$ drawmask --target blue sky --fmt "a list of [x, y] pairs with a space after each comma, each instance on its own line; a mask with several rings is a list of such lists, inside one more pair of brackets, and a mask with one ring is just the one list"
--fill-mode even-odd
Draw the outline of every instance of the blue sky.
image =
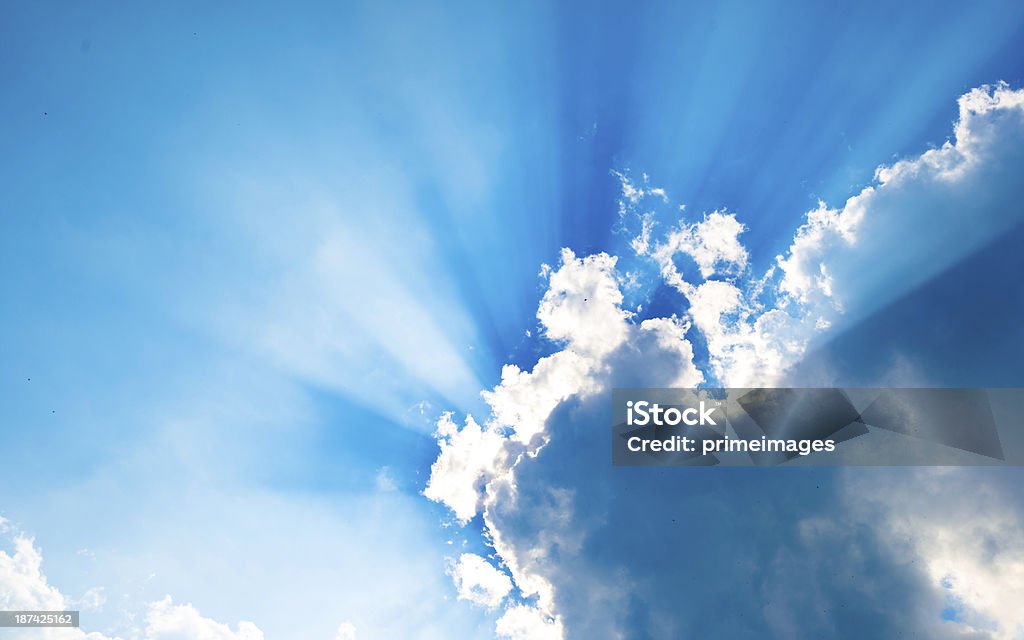
[[[614, 172], [667, 190], [658, 215], [697, 221], [703, 213], [725, 208], [741, 221], [752, 274], [769, 268], [820, 199], [835, 208], [872, 183], [876, 167], [941, 146], [953, 134], [958, 96], [987, 83], [1024, 87], [1024, 7], [1017, 3], [446, 3], [353, 3], [229, 6], [20, 3], [0, 9], [0, 119], [5, 153], [0, 161], [0, 318], [0, 428], [6, 452], [0, 471], [0, 515], [42, 549], [47, 580], [73, 599], [102, 587], [106, 603], [89, 612], [90, 630], [135, 638], [129, 617], [167, 594], [222, 622], [253, 620], [269, 638], [329, 637], [347, 620], [365, 637], [491, 637], [499, 612], [458, 601], [445, 560], [464, 551], [488, 554], [479, 519], [466, 528], [451, 524], [449, 511], [421, 496], [437, 453], [433, 424], [443, 410], [487, 416], [480, 391], [497, 385], [506, 362], [527, 369], [561, 347], [538, 330], [537, 307], [549, 285], [537, 273], [567, 246], [580, 257], [607, 251], [649, 279], [625, 299], [640, 319], [686, 313], [684, 301], [631, 251], [618, 217], [623, 185]], [[885, 379], [897, 352], [945, 384], [1020, 385], [1019, 266], [1014, 188], [1005, 180], [971, 220], [1006, 219], [965, 247], [919, 243], [929, 265], [878, 276], [840, 330], [815, 343], [803, 370], [814, 376], [816, 361], [833, 363], [847, 382]], [[574, 563], [617, 566], [615, 529], [597, 532]], [[579, 620], [569, 607], [586, 599], [558, 565], [550, 578], [566, 590], [565, 624]], [[697, 479], [722, 496], [743, 490], [750, 478]], [[509, 539], [530, 538], [530, 515], [507, 513]], [[787, 475], [778, 491], [817, 496], [804, 481]], [[320, 611], [297, 628], [291, 613], [312, 604]], [[693, 336], [697, 361], [709, 359], [705, 338]], [[792, 518], [830, 502], [813, 497]], [[556, 480], [567, 486], [587, 478], [570, 472]], [[529, 478], [559, 472], [540, 464]]]

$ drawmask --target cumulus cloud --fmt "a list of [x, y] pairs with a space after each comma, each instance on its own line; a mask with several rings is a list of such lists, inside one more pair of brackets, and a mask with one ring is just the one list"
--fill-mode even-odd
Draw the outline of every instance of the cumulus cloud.
[[[32, 539], [16, 530], [0, 517], [0, 535], [10, 546], [10, 551], [0, 550], [0, 610], [11, 611], [25, 610], [50, 611], [70, 610], [70, 599], [50, 584], [42, 569], [42, 555]], [[54, 640], [117, 640], [96, 632], [87, 632], [72, 628], [35, 628], [31, 629], [7, 629], [9, 637]]]
[[[39, 610], [56, 611], [71, 610], [73, 604], [95, 604], [102, 601], [101, 590], [97, 588], [91, 589], [78, 599], [71, 599], [49, 582], [42, 570], [42, 554], [33, 541], [0, 518], [0, 533], [11, 546], [11, 552], [0, 550], [0, 610]], [[263, 640], [263, 633], [251, 622], [239, 622], [236, 631], [225, 625], [204, 617], [191, 604], [175, 605], [169, 595], [160, 600], [149, 604], [146, 611], [144, 629], [138, 632], [144, 640]], [[88, 632], [75, 628], [8, 629], [11, 638], [55, 640], [119, 640], [97, 632]]]
[[169, 595], [162, 599], [151, 604], [146, 617], [146, 627], [145, 636], [146, 640], [263, 640], [264, 635], [256, 625], [247, 621], [240, 621], [234, 631], [227, 625], [203, 617], [195, 607], [190, 604], [175, 605]]
[[568, 348], [582, 355], [601, 356], [616, 348], [625, 338], [629, 314], [621, 308], [623, 298], [615, 276], [616, 258], [602, 253], [579, 259], [568, 249], [562, 249], [560, 269], [551, 273], [547, 290], [540, 303], [537, 315], [547, 336], [553, 340], [566, 343]]
[[986, 633], [999, 640], [1010, 640], [1024, 636], [1024, 523], [1024, 508], [1015, 483], [1017, 476], [996, 475], [984, 470], [953, 468], [924, 468], [895, 476], [891, 473], [849, 474], [845, 487], [846, 502], [856, 518], [863, 522], [878, 522], [877, 533], [883, 542], [920, 561], [932, 587], [945, 591], [947, 615], [969, 630]]
[[[703, 278], [708, 278], [715, 274], [738, 275], [746, 266], [749, 255], [738, 237], [746, 229], [733, 214], [722, 211], [716, 211], [705, 216], [702, 221], [690, 224], [681, 221], [678, 228], [669, 232], [663, 241], [654, 246], [649, 252], [661, 268], [662, 275], [670, 285], [684, 291], [690, 286], [683, 273], [678, 270], [674, 261], [678, 254], [687, 255], [695, 261]], [[648, 244], [642, 241], [633, 245], [635, 249], [642, 249]], [[651, 233], [648, 229], [642, 233]]]
[[[1024, 218], [1019, 202], [1018, 175], [1024, 160], [1024, 93], [1001, 83], [972, 90], [959, 99], [959, 116], [951, 141], [914, 157], [876, 168], [874, 183], [848, 199], [842, 207], [832, 208], [822, 202], [806, 216], [785, 253], [759, 278], [747, 273], [748, 255], [739, 238], [746, 228], [734, 214], [716, 211], [693, 223], [684, 220], [658, 240], [652, 212], [647, 205], [651, 187], [633, 185], [625, 175], [618, 173], [622, 188], [620, 207], [624, 230], [633, 234], [631, 248], [654, 262], [665, 282], [684, 296], [694, 326], [708, 342], [711, 371], [724, 386], [773, 385], [804, 355], [822, 332], [850, 325], [934, 276]], [[700, 278], [678, 266], [680, 255], [693, 260]]]
[[[562, 345], [562, 349], [539, 360], [530, 372], [510, 364], [504, 367], [500, 384], [483, 394], [492, 411], [489, 420], [482, 426], [469, 418], [460, 430], [447, 414], [438, 423], [438, 438], [442, 451], [434, 465], [425, 495], [450, 507], [458, 520], [465, 523], [482, 509], [485, 525], [490, 522], [489, 507], [515, 500], [515, 469], [521, 460], [535, 458], [548, 440], [547, 425], [552, 412], [570, 397], [585, 397], [607, 386], [608, 377], [628, 371], [658, 374], [661, 378], [691, 387], [704, 379], [693, 363], [692, 347], [684, 335], [690, 326], [678, 318], [650, 319], [638, 324], [630, 322], [631, 315], [623, 309], [614, 258], [604, 254], [580, 258], [565, 249], [558, 267], [541, 269], [549, 284], [537, 314], [546, 336]], [[535, 554], [518, 555], [515, 548], [504, 545], [499, 528], [489, 526], [490, 541], [505, 565], [519, 594], [530, 602], [511, 605], [501, 617], [495, 632], [508, 637], [531, 637], [523, 634], [542, 633], [549, 637], [561, 637], [563, 625], [554, 611], [553, 591], [547, 579], [531, 569], [539, 561]]]
[[776, 260], [782, 273], [778, 291], [818, 313], [830, 313], [830, 309], [848, 310], [860, 317], [928, 279], [1024, 218], [1019, 202], [1019, 177], [1024, 158], [1024, 93], [1003, 83], [974, 89], [958, 99], [959, 115], [952, 138], [940, 147], [875, 170], [875, 183], [847, 200], [841, 208], [833, 209], [822, 203], [807, 215], [806, 222], [798, 229], [787, 252]]
[[5, 610], [25, 610], [35, 608], [57, 610], [63, 609], [65, 604], [64, 596], [54, 587], [49, 584], [41, 569], [42, 559], [41, 555], [31, 539], [22, 535], [15, 535], [12, 541], [13, 551], [9, 553], [0, 550], [0, 579], [5, 587], [0, 593], [0, 605]]
[[[681, 293], [688, 304], [686, 316], [705, 341], [709, 350], [710, 372], [724, 386], [766, 386], [775, 383], [786, 370], [803, 355], [810, 335], [829, 326], [829, 322], [808, 309], [791, 308], [774, 287], [775, 270], [771, 269], [759, 279], [753, 279], [748, 272], [749, 254], [739, 238], [746, 229], [734, 213], [715, 211], [692, 223], [682, 220], [659, 240], [654, 235], [654, 212], [646, 210], [645, 198], [651, 189], [634, 187], [626, 176], [619, 174], [623, 197], [619, 204], [623, 231], [631, 233], [630, 219], [639, 222], [639, 231], [629, 243], [635, 253], [654, 262], [664, 283]], [[696, 274], [678, 266], [681, 256], [690, 260], [696, 265]]]
[[[601, 394], [612, 386], [695, 386], [707, 381], [733, 386], [766, 386], [780, 382], [820, 335], [868, 313], [940, 271], [1021, 219], [1018, 177], [1024, 165], [1024, 93], [1001, 84], [977, 89], [962, 97], [953, 139], [938, 148], [877, 170], [874, 183], [834, 210], [824, 203], [808, 213], [787, 250], [761, 274], [754, 274], [740, 237], [746, 228], [738, 215], [717, 210], [695, 221], [682, 220], [660, 236], [649, 200], [666, 201], [666, 192], [617, 174], [623, 189], [619, 213], [634, 253], [652, 263], [662, 281], [683, 295], [676, 315], [639, 320], [623, 308], [622, 282], [637, 278], [616, 273], [618, 259], [605, 253], [579, 258], [566, 248], [557, 267], [541, 269], [549, 284], [537, 312], [543, 333], [560, 347], [529, 370], [507, 364], [497, 387], [483, 393], [492, 413], [482, 426], [468, 420], [460, 431], [448, 415], [437, 426], [442, 451], [428, 485], [428, 497], [448, 505], [462, 523], [482, 513], [485, 537], [510, 575], [517, 598], [509, 598], [495, 629], [501, 637], [587, 637], [596, 633], [627, 635], [701, 633], [711, 637], [784, 637], [809, 628], [819, 635], [833, 633], [845, 613], [831, 610], [804, 617], [799, 610], [843, 601], [866, 634], [882, 635], [907, 627], [927, 630], [934, 637], [1012, 637], [1021, 621], [1013, 613], [1019, 590], [1015, 563], [985, 570], [982, 552], [955, 557], [953, 549], [967, 542], [967, 530], [937, 528], [925, 535], [912, 535], [926, 515], [911, 518], [903, 529], [891, 508], [873, 507], [881, 516], [843, 523], [807, 517], [808, 505], [793, 508], [793, 544], [775, 551], [757, 548], [736, 551], [735, 565], [720, 566], [697, 555], [664, 560], [677, 573], [634, 574], [635, 551], [656, 528], [632, 510], [645, 495], [665, 495], [666, 488], [645, 475], [608, 478], [606, 454], [590, 429], [607, 422]], [[721, 539], [724, 529], [707, 518], [722, 508], [716, 501], [698, 501], [699, 488], [679, 487], [691, 502], [660, 501], [678, 510], [700, 545]], [[680, 620], [678, 590], [668, 599], [660, 582], [675, 584], [679, 576], [707, 575], [713, 584], [685, 587], [694, 620]], [[999, 541], [986, 557], [1020, 552], [1009, 524], [992, 521], [983, 534]], [[728, 585], [741, 593], [727, 599], [741, 616], [707, 634], [710, 612], [723, 605]], [[922, 567], [901, 564], [883, 546], [903, 537], [924, 560]], [[754, 513], [744, 522], [776, 527], [754, 500], [745, 498], [733, 507]], [[944, 590], [950, 593], [960, 618], [943, 621], [933, 606]], [[872, 527], [881, 521], [887, 532], [872, 542], [854, 536], [848, 527]], [[698, 335], [708, 349], [706, 370], [695, 366], [691, 335]], [[863, 551], [856, 559], [829, 556], [838, 539]], [[789, 584], [815, 584], [815, 594], [793, 593]], [[616, 591], [597, 583], [611, 574], [624, 588]], [[825, 512], [835, 508], [826, 498], [815, 507]], [[624, 512], [636, 530], [620, 526]], [[463, 431], [465, 444], [453, 449]], [[778, 584], [780, 593], [762, 591]], [[711, 492], [724, 490], [713, 480]]]
[[[500, 385], [482, 394], [491, 409], [491, 417], [481, 426], [469, 415], [461, 429], [456, 426], [451, 414], [445, 414], [438, 422], [436, 434], [442, 450], [432, 468], [425, 495], [450, 507], [461, 522], [466, 522], [478, 512], [483, 484], [507, 470], [510, 460], [525, 452], [533, 454], [543, 442], [545, 424], [551, 412], [568, 397], [598, 390], [597, 377], [608, 356], [626, 342], [628, 331], [650, 333], [667, 339], [667, 326], [652, 324], [640, 329], [626, 321], [630, 315], [621, 308], [622, 296], [614, 273], [615, 259], [604, 253], [582, 259], [565, 249], [558, 270], [545, 269], [550, 285], [541, 302], [537, 316], [547, 337], [565, 344], [562, 350], [540, 359], [530, 372], [513, 365], [503, 367]], [[680, 336], [674, 353], [688, 354], [685, 340]]]
[[537, 608], [525, 605], [518, 605], [508, 608], [496, 624], [496, 632], [499, 636], [513, 640], [558, 640], [564, 637], [564, 629], [560, 620], [545, 614]]
[[505, 441], [501, 434], [489, 425], [481, 428], [471, 416], [467, 416], [464, 426], [460, 429], [453, 421], [451, 413], [445, 413], [438, 422], [436, 434], [441, 451], [431, 468], [431, 475], [424, 494], [427, 498], [446, 504], [453, 512], [458, 520], [465, 523], [477, 513], [480, 497], [480, 484], [493, 475], [506, 454], [504, 449]]
[[465, 553], [460, 556], [458, 561], [453, 563], [449, 570], [457, 591], [459, 599], [463, 599], [490, 609], [497, 608], [512, 589], [512, 583], [507, 575], [476, 554]]

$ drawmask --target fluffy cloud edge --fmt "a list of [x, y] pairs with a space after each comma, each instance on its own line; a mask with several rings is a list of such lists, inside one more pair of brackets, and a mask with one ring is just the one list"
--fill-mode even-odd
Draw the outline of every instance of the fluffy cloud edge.
[[498, 607], [513, 588], [511, 579], [503, 572], [496, 568], [481, 556], [469, 553], [464, 553], [457, 560], [450, 563], [449, 572], [455, 585], [459, 599], [468, 601], [492, 610]]
[[[835, 292], [850, 282], [835, 256], [857, 258], [856, 250], [865, 245], [863, 227], [879, 197], [913, 184], [925, 190], [936, 184], [962, 183], [994, 161], [987, 148], [1001, 139], [993, 130], [1009, 119], [1024, 123], [1024, 93], [1002, 84], [982, 86], [961, 97], [955, 140], [910, 159], [877, 169], [875, 183], [849, 199], [841, 210], [821, 205], [808, 213], [785, 254], [760, 278], [749, 275], [748, 255], [738, 239], [746, 227], [732, 214], [717, 210], [694, 224], [681, 223], [661, 241], [653, 239], [653, 215], [641, 209], [645, 197], [667, 201], [665, 189], [633, 184], [621, 173], [620, 217], [625, 221], [632, 214], [642, 225], [629, 244], [636, 253], [653, 259], [666, 283], [680, 291], [691, 305], [683, 318], [651, 318], [637, 325], [623, 308], [615, 257], [603, 253], [578, 259], [570, 249], [563, 249], [559, 269], [541, 268], [549, 283], [537, 313], [545, 334], [563, 349], [538, 361], [531, 372], [506, 364], [499, 386], [483, 393], [493, 415], [482, 427], [469, 419], [460, 431], [448, 414], [437, 427], [442, 451], [432, 471], [426, 497], [449, 506], [463, 525], [482, 511], [485, 536], [508, 571], [525, 604], [509, 604], [494, 630], [501, 637], [563, 637], [565, 629], [556, 609], [554, 589], [537, 562], [505, 542], [489, 511], [500, 498], [515, 503], [515, 470], [522, 461], [535, 458], [547, 440], [546, 419], [568, 399], [597, 393], [611, 377], [612, 355], [629, 349], [652, 333], [666, 338], [655, 342], [663, 348], [675, 348], [683, 361], [674, 380], [678, 386], [694, 386], [708, 379], [693, 363], [693, 350], [686, 337], [691, 324], [706, 337], [710, 358], [710, 372], [723, 386], [769, 386], [802, 357], [814, 336], [832, 327], [846, 302]], [[673, 260], [681, 252], [695, 261], [703, 282], [687, 282]], [[1018, 142], [1024, 126], [1017, 126]]]
[[[91, 589], [78, 600], [70, 598], [49, 581], [43, 570], [43, 554], [33, 540], [0, 516], [0, 538], [10, 550], [0, 549], [0, 610], [69, 610], [75, 603], [95, 597], [96, 588]], [[254, 622], [240, 620], [233, 629], [228, 625], [206, 617], [191, 603], [177, 604], [169, 594], [145, 605], [144, 627], [132, 630], [132, 637], [148, 640], [264, 640], [264, 634]], [[117, 636], [109, 636], [97, 631], [87, 632], [77, 628], [8, 629], [10, 637], [30, 640], [122, 640]], [[355, 627], [348, 621], [339, 626], [335, 640], [356, 640]]]

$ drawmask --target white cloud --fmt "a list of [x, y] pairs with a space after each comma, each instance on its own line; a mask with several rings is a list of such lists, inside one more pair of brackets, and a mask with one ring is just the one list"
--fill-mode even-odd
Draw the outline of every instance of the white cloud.
[[496, 623], [496, 632], [498, 636], [512, 640], [559, 640], [564, 637], [564, 628], [561, 621], [546, 614], [537, 608], [527, 605], [517, 605], [508, 609]]
[[[81, 623], [88, 627], [88, 611], [97, 609], [105, 600], [101, 588], [88, 589], [81, 598], [70, 598], [49, 582], [42, 571], [43, 557], [33, 540], [17, 531], [0, 517], [0, 536], [10, 547], [10, 552], [0, 549], [0, 610], [35, 610], [58, 611], [78, 609], [82, 612]], [[253, 622], [241, 621], [234, 628], [203, 616], [192, 604], [175, 604], [169, 595], [145, 606], [144, 627], [131, 629], [130, 637], [146, 640], [264, 640], [264, 634]], [[87, 632], [77, 628], [29, 628], [25, 629], [7, 629], [5, 637], [28, 640], [121, 640], [117, 637], [97, 632]], [[344, 622], [338, 629], [335, 640], [356, 640], [355, 627], [349, 622]], [[132, 613], [126, 612], [128, 625], [132, 623]]]
[[239, 622], [235, 631], [226, 625], [203, 617], [192, 604], [175, 605], [169, 595], [161, 600], [152, 603], [147, 614], [145, 636], [146, 640], [263, 640], [264, 635], [256, 625], [247, 621]]
[[357, 640], [357, 630], [354, 624], [347, 621], [340, 624], [334, 640]]
[[849, 508], [860, 521], [877, 524], [876, 531], [886, 544], [920, 561], [933, 586], [947, 591], [950, 605], [959, 610], [957, 620], [968, 629], [990, 632], [998, 640], [1012, 640], [1024, 636], [1024, 538], [1024, 515], [1010, 490], [993, 482], [993, 476], [979, 477], [978, 471], [955, 468], [924, 468], [906, 472], [898, 479], [890, 474], [848, 474], [845, 486]]
[[[686, 254], [696, 262], [702, 277], [706, 279], [716, 274], [732, 276], [738, 275], [747, 266], [748, 254], [738, 237], [747, 228], [736, 219], [735, 214], [717, 211], [706, 215], [702, 221], [692, 224], [687, 224], [681, 221], [678, 228], [669, 232], [663, 241], [649, 251], [660, 267], [667, 282], [678, 289], [685, 292], [689, 285], [683, 274], [678, 271], [674, 261], [675, 255]], [[645, 243], [640, 243], [633, 248], [642, 248]]]
[[548, 337], [556, 341], [566, 343], [571, 350], [584, 355], [601, 356], [618, 347], [625, 338], [629, 314], [621, 308], [623, 298], [619, 289], [615, 273], [616, 258], [602, 253], [579, 259], [568, 249], [562, 249], [560, 268], [551, 274], [548, 288], [538, 308], [537, 316]]
[[[553, 587], [534, 567], [543, 562], [544, 544], [538, 544], [532, 554], [521, 555], [503, 541], [487, 510], [499, 500], [504, 504], [515, 500], [515, 469], [521, 460], [536, 457], [547, 440], [547, 422], [552, 412], [569, 397], [582, 397], [606, 387], [609, 374], [632, 368], [646, 376], [655, 371], [662, 379], [689, 386], [699, 383], [704, 377], [693, 364], [693, 348], [684, 336], [689, 326], [677, 317], [652, 319], [634, 325], [623, 308], [615, 259], [603, 253], [581, 259], [564, 249], [558, 269], [544, 267], [541, 272], [550, 285], [539, 306], [538, 317], [546, 335], [564, 346], [560, 351], [540, 359], [530, 372], [510, 364], [503, 367], [501, 383], [483, 395], [491, 409], [491, 418], [482, 427], [469, 417], [460, 431], [449, 414], [441, 417], [437, 432], [441, 452], [431, 471], [426, 497], [445, 503], [463, 524], [475, 515], [482, 504], [491, 544], [511, 573], [512, 581], [522, 597], [535, 599], [531, 605], [511, 605], [499, 620], [496, 632], [511, 638], [562, 637], [564, 626], [554, 610]], [[565, 522], [572, 497], [555, 493], [556, 502], [562, 506], [551, 510], [548, 523]], [[551, 533], [564, 541], [571, 536], [566, 525]]]
[[571, 350], [564, 350], [540, 359], [531, 372], [527, 372], [514, 365], [505, 365], [502, 370], [501, 382], [496, 388], [483, 394], [492, 411], [491, 423], [499, 427], [512, 428], [514, 440], [527, 445], [538, 435], [543, 433], [545, 421], [556, 406], [567, 398], [591, 388], [594, 360]]
[[[56, 611], [69, 610], [75, 602], [84, 612], [102, 602], [101, 590], [91, 588], [83, 597], [73, 601], [48, 582], [42, 571], [42, 555], [31, 539], [15, 531], [0, 518], [0, 533], [9, 536], [12, 553], [0, 550], [0, 610], [41, 610]], [[175, 605], [169, 596], [149, 605], [143, 637], [147, 640], [263, 640], [263, 633], [251, 622], [240, 622], [235, 632], [227, 626], [201, 616], [191, 604]], [[57, 640], [117, 640], [96, 632], [88, 632], [73, 628], [9, 630], [11, 637], [37, 638]]]
[[[630, 243], [636, 253], [652, 257], [665, 282], [682, 293], [690, 304], [689, 316], [707, 341], [712, 370], [722, 384], [732, 386], [774, 385], [790, 367], [800, 359], [819, 333], [847, 325], [931, 277], [1023, 218], [1015, 187], [1024, 158], [1024, 93], [1001, 84], [978, 88], [961, 97], [955, 139], [915, 157], [877, 168], [875, 183], [852, 197], [838, 210], [820, 202], [797, 231], [788, 250], [761, 279], [740, 279], [749, 258], [738, 237], [746, 229], [733, 215], [715, 211], [696, 224], [683, 222], [659, 241], [652, 237], [653, 222], [650, 212], [637, 211], [650, 186], [636, 187], [620, 174], [624, 196], [619, 209], [624, 221], [632, 214], [642, 227]], [[681, 254], [694, 259], [705, 282], [699, 284], [678, 269], [676, 259]], [[987, 213], [982, 218], [971, 214], [980, 208]]]
[[550, 285], [540, 304], [537, 315], [547, 336], [564, 344], [564, 349], [540, 359], [530, 372], [513, 365], [504, 365], [500, 385], [482, 394], [491, 409], [491, 417], [482, 427], [470, 416], [459, 430], [449, 412], [439, 420], [436, 433], [441, 451], [433, 465], [425, 496], [448, 505], [460, 521], [466, 522], [478, 512], [481, 485], [505, 471], [523, 449], [532, 456], [543, 443], [546, 420], [558, 405], [568, 398], [599, 390], [599, 376], [607, 374], [610, 358], [626, 344], [633, 352], [642, 347], [645, 357], [655, 353], [665, 362], [672, 361], [671, 380], [696, 385], [702, 378], [692, 362], [692, 347], [685, 338], [686, 324], [674, 318], [650, 319], [638, 325], [629, 322], [630, 314], [623, 310], [614, 258], [601, 254], [581, 259], [565, 249], [559, 269], [544, 269]]
[[669, 318], [650, 318], [640, 323], [634, 342], [636, 344], [638, 357], [646, 362], [637, 365], [654, 370], [657, 360], [652, 356], [657, 353], [658, 359], [669, 362], [664, 376], [653, 377], [650, 382], [667, 386], [688, 388], [695, 387], [703, 381], [703, 376], [699, 369], [693, 365], [694, 354], [691, 343], [685, 337], [690, 328], [689, 324], [673, 316]]
[[[0, 549], [0, 610], [11, 611], [26, 610], [49, 611], [62, 611], [71, 609], [70, 600], [48, 581], [42, 570], [42, 556], [32, 539], [16, 531], [4, 519], [0, 517], [0, 535], [11, 545], [10, 553]], [[7, 629], [7, 637], [37, 640], [117, 640], [96, 632], [87, 632], [73, 628], [32, 628], [28, 629]]]
[[[717, 211], [707, 214], [699, 222], [687, 223], [684, 219], [657, 241], [652, 235], [655, 224], [652, 212], [639, 212], [636, 208], [640, 200], [626, 197], [628, 179], [620, 175], [620, 181], [624, 182], [624, 198], [619, 205], [624, 231], [630, 232], [626, 220], [632, 215], [640, 224], [639, 233], [631, 239], [630, 245], [636, 254], [649, 257], [657, 266], [664, 282], [681, 293], [689, 303], [687, 316], [706, 341], [710, 357], [711, 371], [722, 385], [731, 386], [771, 385], [804, 353], [809, 334], [828, 327], [828, 321], [821, 318], [810, 319], [798, 308], [793, 314], [783, 309], [766, 307], [760, 300], [772, 281], [774, 269], [759, 279], [745, 278], [749, 256], [739, 237], [747, 228], [738, 221], [735, 214]], [[677, 264], [678, 256], [687, 256], [696, 264], [699, 275], [684, 273]]]
[[638, 186], [623, 172], [613, 171], [612, 173], [619, 179], [622, 195], [624, 199], [633, 204], [637, 203], [646, 196], [644, 189]]
[[503, 436], [490, 426], [481, 427], [471, 416], [467, 416], [464, 427], [460, 430], [452, 419], [452, 413], [445, 413], [437, 423], [437, 435], [441, 452], [432, 465], [430, 478], [424, 494], [429, 499], [446, 504], [454, 513], [457, 519], [464, 523], [477, 514], [480, 497], [480, 485], [495, 472], [505, 455]]
[[41, 569], [42, 557], [30, 538], [20, 535], [15, 535], [12, 541], [13, 552], [9, 554], [0, 550], [0, 584], [4, 585], [0, 593], [0, 610], [62, 610], [65, 606], [65, 598], [56, 588], [49, 584]]
[[696, 327], [705, 338], [711, 358], [711, 364], [715, 374], [724, 386], [739, 387], [772, 385], [803, 354], [809, 337], [807, 316], [797, 318], [780, 309], [765, 310], [751, 303], [748, 296], [732, 283], [715, 280], [711, 280], [691, 289], [689, 313]]
[[[604, 358], [623, 343], [632, 326], [627, 323], [628, 313], [621, 309], [622, 296], [617, 284], [614, 259], [604, 254], [580, 259], [566, 249], [559, 268], [542, 270], [550, 286], [542, 300], [537, 315], [547, 336], [566, 345], [565, 349], [541, 359], [529, 373], [514, 365], [504, 366], [500, 385], [482, 395], [491, 408], [491, 418], [481, 427], [469, 416], [461, 430], [456, 426], [450, 414], [445, 414], [438, 423], [437, 435], [441, 452], [433, 466], [424, 496], [449, 506], [463, 524], [478, 512], [482, 484], [505, 470], [508, 458], [527, 446], [540, 447], [545, 423], [551, 412], [567, 398], [594, 388], [594, 375]], [[511, 439], [502, 434], [505, 428], [511, 429]]]
[[475, 554], [465, 553], [460, 556], [457, 562], [453, 563], [449, 570], [456, 588], [459, 599], [466, 600], [490, 609], [497, 608], [512, 589], [512, 583], [509, 577], [480, 556]]
[[638, 254], [646, 254], [650, 249], [651, 235], [654, 228], [654, 224], [653, 214], [649, 212], [641, 215], [640, 219], [641, 225], [641, 229], [640, 234], [633, 238], [630, 242], [631, 248]]
[[[541, 526], [531, 549], [509, 543], [494, 512], [517, 509], [517, 473], [522, 463], [534, 460], [551, 437], [547, 424], [552, 413], [569, 399], [590, 397], [663, 357], [669, 370], [653, 368], [664, 385], [694, 386], [711, 374], [727, 386], [769, 386], [781, 380], [789, 368], [803, 357], [816, 335], [873, 310], [900, 293], [933, 276], [1021, 218], [1017, 197], [1020, 170], [1024, 163], [1024, 93], [999, 85], [977, 89], [962, 97], [954, 141], [916, 157], [877, 169], [875, 182], [835, 210], [821, 203], [796, 232], [788, 251], [759, 278], [748, 274], [748, 254], [739, 239], [745, 228], [733, 215], [718, 210], [691, 224], [683, 223], [657, 240], [653, 214], [644, 208], [650, 195], [664, 200], [665, 191], [650, 187], [647, 175], [639, 186], [621, 174], [620, 218], [626, 231], [631, 221], [640, 225], [630, 244], [635, 253], [652, 258], [665, 282], [682, 293], [688, 304], [682, 317], [648, 319], [637, 325], [623, 308], [615, 257], [603, 254], [579, 258], [566, 248], [557, 270], [545, 265], [540, 273], [550, 281], [538, 313], [545, 335], [563, 347], [528, 370], [506, 364], [499, 386], [483, 394], [493, 413], [483, 428], [473, 425], [457, 455], [452, 447], [458, 434], [449, 416], [438, 429], [444, 463], [434, 467], [429, 486], [447, 486], [427, 496], [448, 504], [463, 523], [483, 508], [485, 533], [519, 593], [531, 603], [510, 605], [496, 625], [499, 635], [512, 638], [561, 637], [565, 634], [551, 581], [546, 577], [547, 549], [557, 545], [571, 553], [586, 533], [571, 524], [571, 491]], [[997, 618], [1008, 630], [1019, 624], [1011, 605], [1019, 600], [1017, 564], [990, 570], [969, 553], [955, 556], [954, 548], [967, 542], [966, 532], [936, 528], [938, 538], [918, 536], [917, 549], [939, 573], [953, 574], [949, 588], [981, 615]], [[708, 347], [710, 370], [704, 373], [694, 366], [688, 331], [699, 331]], [[681, 254], [695, 261], [702, 281], [692, 281], [676, 265]]]
[[1001, 84], [974, 89], [959, 99], [959, 117], [954, 130], [954, 139], [915, 157], [877, 168], [874, 183], [846, 201], [843, 207], [834, 210], [823, 203], [807, 214], [806, 222], [798, 229], [786, 255], [776, 258], [782, 273], [778, 291], [816, 312], [836, 316], [831, 309], [846, 310], [859, 318], [935, 275], [1024, 217], [1019, 202], [1018, 182], [1024, 158], [1024, 92]]
[[562, 628], [561, 620], [556, 612], [554, 587], [544, 572], [550, 554], [563, 550], [578, 551], [584, 533], [574, 525], [572, 517], [573, 495], [570, 490], [549, 488], [545, 507], [533, 509], [531, 516], [543, 524], [538, 528], [533, 544], [528, 548], [517, 547], [509, 543], [496, 519], [499, 511], [515, 505], [518, 489], [515, 466], [506, 473], [488, 484], [484, 520], [491, 538], [491, 544], [511, 573], [521, 596], [534, 600], [529, 607], [519, 608], [510, 617], [510, 621], [530, 622], [550, 634]]

